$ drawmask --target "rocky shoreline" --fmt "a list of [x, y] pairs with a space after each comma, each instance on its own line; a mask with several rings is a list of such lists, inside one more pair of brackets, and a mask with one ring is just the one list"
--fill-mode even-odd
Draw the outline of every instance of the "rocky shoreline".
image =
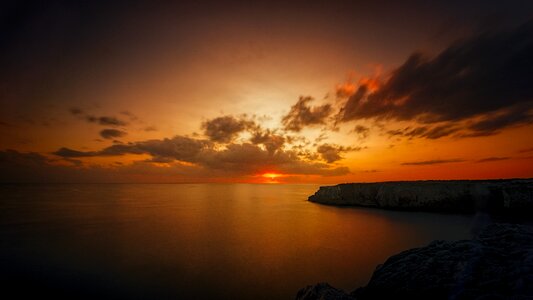
[[358, 206], [388, 209], [459, 213], [473, 213], [477, 211], [484, 211], [497, 214], [515, 214], [530, 213], [533, 209], [533, 179], [510, 179], [506, 180], [453, 180], [431, 181], [410, 181], [367, 183], [349, 183], [332, 186], [323, 186], [313, 195], [309, 197], [309, 201], [322, 204], [346, 206]]
[[433, 241], [426, 247], [411, 249], [390, 257], [384, 264], [377, 267], [368, 284], [349, 293], [335, 288], [326, 283], [308, 286], [297, 293], [296, 300], [324, 300], [405, 299], [533, 299], [533, 229], [529, 226], [513, 224], [500, 224], [496, 223], [488, 226], [476, 237], [470, 240], [450, 241]]

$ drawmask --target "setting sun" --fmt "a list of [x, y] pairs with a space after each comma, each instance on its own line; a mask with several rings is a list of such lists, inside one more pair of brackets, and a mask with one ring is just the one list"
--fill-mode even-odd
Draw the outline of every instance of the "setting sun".
[[276, 179], [283, 176], [282, 174], [274, 173], [266, 173], [262, 174], [262, 177], [266, 178], [269, 180], [266, 182], [271, 183], [279, 183]]
[[266, 173], [261, 176], [268, 178], [269, 178], [273, 180], [278, 177], [282, 175], [274, 173], [273, 173]]

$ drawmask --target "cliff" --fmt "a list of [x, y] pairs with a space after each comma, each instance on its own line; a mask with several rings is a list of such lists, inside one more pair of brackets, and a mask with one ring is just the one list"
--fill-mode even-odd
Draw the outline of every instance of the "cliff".
[[408, 250], [391, 257], [382, 265], [378, 266], [367, 285], [348, 294], [325, 283], [309, 286], [299, 291], [295, 299], [300, 300], [401, 299], [533, 299], [533, 231], [529, 226], [505, 224], [491, 224], [475, 238], [471, 240], [449, 241], [435, 241], [425, 247]]
[[320, 187], [316, 193], [309, 197], [309, 201], [324, 204], [372, 207], [389, 209], [431, 211], [468, 213], [480, 210], [498, 212], [502, 213], [531, 211], [533, 207], [533, 179], [513, 179], [511, 180], [461, 180], [427, 181], [383, 182], [375, 183], [351, 183]]

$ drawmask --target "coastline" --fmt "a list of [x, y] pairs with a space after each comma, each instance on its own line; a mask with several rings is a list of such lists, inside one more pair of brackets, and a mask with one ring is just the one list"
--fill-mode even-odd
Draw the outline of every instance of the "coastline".
[[533, 226], [514, 224], [495, 223], [487, 226], [474, 238], [469, 240], [448, 241], [436, 240], [424, 247], [409, 249], [389, 257], [383, 264], [377, 266], [367, 285], [358, 288], [348, 293], [324, 282], [302, 288], [296, 295], [296, 300], [354, 300], [399, 298], [404, 299], [479, 299], [485, 297], [527, 299], [533, 296]]
[[[476, 299], [482, 297], [533, 297], [533, 285], [533, 228], [531, 222], [533, 207], [533, 179], [503, 179], [501, 180], [445, 180], [380, 182], [374, 183], [346, 183], [333, 186], [323, 186], [314, 194], [308, 197], [308, 201], [323, 205], [347, 207], [360, 207], [400, 211], [423, 212], [451, 214], [476, 214], [485, 220], [476, 231], [476, 236], [469, 240], [444, 241], [436, 240], [423, 247], [406, 250], [391, 256], [382, 264], [378, 265], [367, 285], [347, 293], [324, 282], [308, 286], [297, 292], [296, 300], [332, 300], [404, 298], [411, 299], [444, 299], [455, 298]], [[522, 221], [529, 225], [518, 225]]]
[[533, 179], [502, 179], [500, 180], [459, 180], [399, 181], [368, 183], [345, 183], [332, 186], [321, 186], [317, 192], [307, 198], [311, 202], [328, 205], [343, 206], [356, 206], [405, 211], [421, 211], [445, 213], [474, 213], [480, 211], [501, 215], [518, 215], [526, 213], [533, 209]]

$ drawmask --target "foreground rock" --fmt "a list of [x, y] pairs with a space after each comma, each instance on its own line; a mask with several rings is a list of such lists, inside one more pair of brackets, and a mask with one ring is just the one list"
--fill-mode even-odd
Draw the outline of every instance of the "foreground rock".
[[364, 183], [353, 183], [322, 187], [313, 195], [309, 197], [309, 201], [323, 204], [338, 205], [349, 205], [393, 209], [469, 213], [481, 210], [502, 213], [516, 213], [531, 212], [533, 208], [533, 179], [516, 179], [512, 180], [488, 180], [478, 181], [474, 180], [428, 181]]
[[335, 288], [326, 283], [320, 283], [315, 285], [311, 285], [299, 291], [295, 299], [302, 300], [353, 300], [354, 298], [343, 291]]
[[489, 225], [476, 239], [449, 242], [443, 241], [435, 241], [425, 247], [408, 250], [391, 257], [374, 272], [367, 286], [358, 289], [349, 294], [343, 292], [323, 283], [313, 286], [309, 286], [299, 291], [296, 300], [371, 299], [529, 299], [533, 299], [533, 230], [528, 226], [505, 224]]

